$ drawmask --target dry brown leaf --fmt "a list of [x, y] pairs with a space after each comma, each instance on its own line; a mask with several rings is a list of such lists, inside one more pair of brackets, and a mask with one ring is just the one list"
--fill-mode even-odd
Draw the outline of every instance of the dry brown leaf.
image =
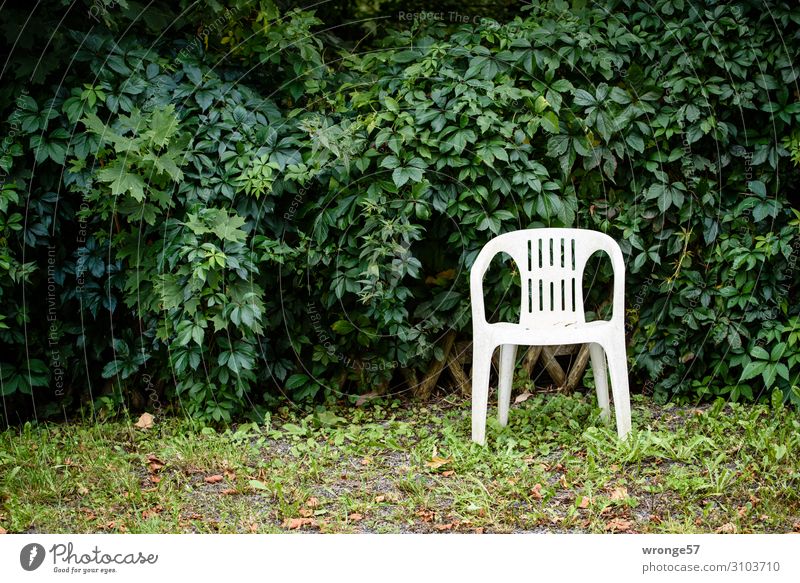
[[7, 534], [8, 534], [8, 531], [2, 527], [0, 527], [0, 535]]
[[165, 462], [164, 462], [152, 454], [147, 454], [148, 468], [151, 473], [159, 472], [157, 471], [161, 470], [165, 466]]
[[296, 530], [301, 528], [304, 526], [313, 526], [317, 523], [313, 519], [304, 517], [302, 518], [288, 518], [283, 521], [282, 526], [289, 529]]
[[360, 395], [356, 401], [355, 406], [360, 407], [369, 401], [373, 399], [378, 398], [382, 395], [376, 392], [370, 392]]
[[220, 495], [233, 495], [237, 493], [237, 490], [234, 488], [228, 488], [219, 492]]
[[251, 523], [248, 528], [251, 533], [256, 533], [258, 530], [258, 525], [255, 523]]
[[224, 477], [230, 480], [231, 481], [235, 481], [236, 477], [235, 471], [226, 469], [223, 473]]
[[749, 510], [746, 506], [742, 506], [738, 507], [737, 512], [738, 516], [741, 518], [745, 517]]
[[150, 413], [144, 412], [140, 417], [134, 426], [140, 429], [144, 430], [152, 428], [154, 424], [154, 417]]
[[611, 532], [628, 532], [632, 526], [632, 522], [628, 520], [621, 518], [615, 518], [608, 522], [605, 526], [605, 530]]
[[734, 534], [738, 531], [734, 524], [729, 522], [722, 525], [716, 531], [717, 534]]
[[316, 508], [319, 506], [319, 502], [317, 498], [315, 497], [311, 497], [307, 500], [305, 505], [309, 508]]
[[628, 498], [628, 492], [626, 488], [621, 486], [619, 487], [615, 487], [611, 492], [609, 498], [614, 501], [619, 501], [624, 500]]
[[431, 469], [437, 469], [445, 465], [450, 463], [452, 461], [450, 458], [434, 457], [429, 461], [425, 462], [425, 466]]
[[308, 518], [313, 516], [314, 512], [312, 509], [306, 508], [302, 508], [300, 509], [299, 510], [299, 514], [303, 517]]
[[451, 470], [446, 470], [442, 472], [441, 471], [441, 475], [445, 477], [449, 477], [453, 475], [455, 471]]
[[157, 484], [161, 481], [161, 477], [156, 475], [150, 475], [149, 477], [149, 481], [153, 484]]
[[431, 522], [435, 517], [435, 512], [430, 510], [426, 510], [422, 509], [417, 512], [417, 516], [424, 522]]
[[88, 493], [89, 491], [88, 490], [85, 486], [81, 485], [77, 487], [77, 490], [78, 494], [83, 495], [89, 494]]
[[454, 526], [454, 523], [448, 523], [446, 524], [440, 524], [434, 525], [434, 529], [441, 532], [446, 531], [452, 530]]
[[384, 495], [378, 495], [380, 496], [376, 496], [374, 500], [376, 504], [377, 503], [381, 503], [385, 501], [386, 500], [386, 496]]
[[541, 492], [542, 485], [540, 483], [536, 483], [533, 487], [530, 492], [530, 495], [535, 499], [539, 500], [543, 498], [543, 496]]
[[579, 508], [584, 509], [588, 508], [591, 502], [591, 501], [590, 497], [586, 496], [582, 496], [578, 505]]
[[371, 458], [366, 457], [368, 458], [363, 458], [361, 461], [361, 465], [366, 466], [370, 464], [371, 462]]
[[220, 482], [224, 479], [222, 475], [210, 475], [212, 476], [207, 476], [204, 480], [206, 483], [211, 484], [215, 484]]
[[473, 530], [473, 532], [476, 534], [483, 534], [484, 532], [484, 527], [478, 527]]
[[560, 483], [563, 488], [567, 489], [569, 488], [569, 484], [566, 479], [566, 475], [562, 475], [560, 479]]
[[649, 516], [649, 520], [655, 524], [661, 524], [662, 520], [660, 516], [656, 514], [652, 514]]
[[356, 522], [360, 521], [363, 519], [363, 515], [359, 513], [351, 513], [348, 517], [350, 521]]
[[515, 405], [526, 401], [531, 397], [533, 396], [532, 393], [525, 391], [517, 396], [514, 401]]
[[163, 506], [158, 505], [150, 509], [145, 509], [142, 513], [142, 518], [146, 520], [153, 517], [159, 515], [163, 510]]

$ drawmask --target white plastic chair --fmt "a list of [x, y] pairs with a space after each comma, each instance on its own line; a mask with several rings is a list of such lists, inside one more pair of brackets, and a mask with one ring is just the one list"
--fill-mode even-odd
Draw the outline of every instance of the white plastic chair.
[[[517, 345], [546, 346], [590, 343], [590, 354], [598, 401], [605, 420], [610, 416], [606, 355], [611, 379], [618, 435], [623, 440], [630, 431], [630, 405], [624, 325], [624, 281], [625, 271], [621, 249], [612, 238], [602, 233], [584, 229], [542, 228], [510, 232], [494, 238], [482, 249], [471, 268], [470, 282], [473, 328], [472, 409], [472, 440], [484, 444], [491, 362], [495, 348], [500, 347], [498, 399], [498, 419], [501, 425], [507, 425]], [[484, 308], [483, 277], [493, 257], [503, 251], [512, 257], [521, 275], [522, 294], [519, 323], [487, 323]], [[583, 303], [582, 277], [587, 260], [595, 251], [604, 251], [610, 258], [614, 272], [613, 312], [610, 320], [586, 322]]]

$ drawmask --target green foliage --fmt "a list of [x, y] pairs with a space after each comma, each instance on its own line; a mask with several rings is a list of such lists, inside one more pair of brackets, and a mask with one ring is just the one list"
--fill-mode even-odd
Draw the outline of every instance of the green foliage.
[[[15, 80], [3, 111], [13, 132], [2, 142], [0, 208], [0, 344], [6, 412], [27, 406], [20, 395], [39, 391], [45, 402], [55, 395], [78, 404], [122, 394], [135, 401], [150, 378], [191, 415], [220, 422], [244, 413], [258, 417], [277, 398], [311, 399], [326, 394], [396, 389], [442, 356], [441, 337], [451, 330], [469, 337], [468, 270], [481, 247], [494, 235], [521, 227], [574, 226], [605, 231], [621, 243], [627, 260], [627, 334], [633, 383], [663, 400], [680, 394], [754, 400], [777, 387], [786, 399], [800, 404], [797, 288], [800, 214], [789, 202], [796, 196], [800, 108], [793, 65], [800, 12], [777, 3], [766, 12], [760, 2], [708, 3], [688, 11], [680, 1], [609, 0], [586, 7], [538, 3], [509, 23], [483, 18], [462, 22], [414, 19], [385, 25], [366, 52], [331, 35], [317, 15], [298, 10], [281, 13], [271, 2], [214, 4], [206, 13], [188, 11], [167, 37], [152, 33], [161, 11], [136, 22], [126, 7], [106, 9], [107, 31], [58, 33], [67, 74], [57, 88]], [[493, 318], [514, 319], [519, 278], [514, 269], [487, 275], [487, 306], [499, 306]], [[602, 313], [611, 275], [607, 265], [591, 264], [587, 308]], [[124, 24], [134, 32], [116, 41], [109, 32]]]

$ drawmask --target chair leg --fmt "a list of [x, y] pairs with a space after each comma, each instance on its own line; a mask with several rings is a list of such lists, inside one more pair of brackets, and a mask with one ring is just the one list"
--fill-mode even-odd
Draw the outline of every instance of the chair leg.
[[606, 362], [606, 357], [603, 347], [597, 343], [591, 343], [590, 348], [590, 355], [598, 403], [599, 406], [602, 411], [601, 416], [606, 422], [610, 417], [609, 395], [608, 382], [608, 376]]
[[631, 419], [628, 372], [625, 342], [623, 337], [612, 340], [613, 348], [607, 350], [617, 427], [619, 439], [625, 439], [630, 431], [631, 425]]
[[486, 420], [488, 404], [489, 378], [494, 347], [477, 342], [473, 342], [472, 390], [472, 440], [477, 443], [483, 445], [485, 441]]
[[507, 425], [514, 371], [516, 358], [517, 346], [512, 344], [501, 345], [500, 356], [498, 391], [498, 419], [501, 426]]

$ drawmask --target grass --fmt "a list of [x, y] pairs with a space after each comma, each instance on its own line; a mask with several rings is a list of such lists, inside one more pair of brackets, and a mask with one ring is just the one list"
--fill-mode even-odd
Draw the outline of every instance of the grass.
[[359, 407], [300, 411], [284, 408], [265, 425], [247, 424], [223, 431], [196, 427], [186, 419], [161, 419], [149, 430], [136, 429], [131, 421], [30, 427], [0, 434], [0, 529], [12, 532], [82, 533], [87, 532], [283, 532], [299, 530], [329, 532], [613, 532], [668, 533], [727, 532], [787, 532], [800, 530], [800, 423], [796, 410], [719, 402], [709, 406], [658, 406], [640, 397], [633, 398], [634, 430], [627, 442], [619, 443], [587, 396], [537, 395], [513, 407], [508, 428], [489, 422], [487, 448], [471, 444], [469, 402], [454, 396], [426, 405], [390, 401]]

